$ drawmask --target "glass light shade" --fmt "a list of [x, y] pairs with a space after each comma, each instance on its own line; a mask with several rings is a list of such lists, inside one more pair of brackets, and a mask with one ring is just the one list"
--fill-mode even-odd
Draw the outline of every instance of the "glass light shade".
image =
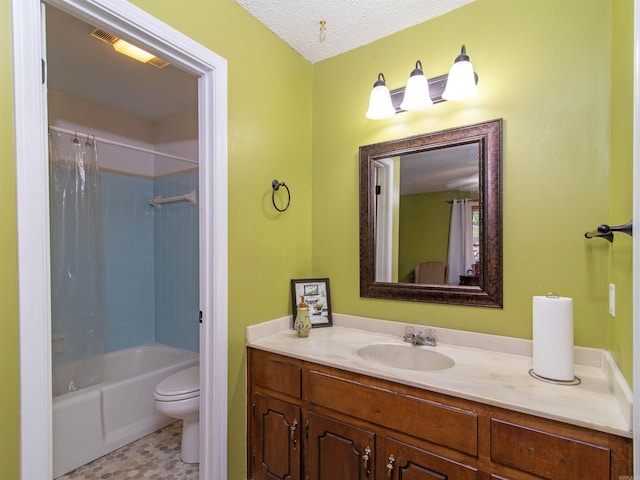
[[449, 101], [466, 99], [474, 96], [479, 92], [476, 83], [476, 79], [472, 64], [470, 63], [469, 58], [466, 54], [465, 46], [463, 44], [461, 53], [456, 59], [450, 70], [445, 89], [442, 95], [442, 98]]
[[384, 81], [384, 76], [379, 73], [378, 80], [374, 85], [370, 95], [369, 107], [366, 116], [368, 119], [377, 120], [392, 117], [396, 112], [396, 111], [392, 104], [390, 93]]
[[474, 96], [479, 92], [475, 81], [475, 77], [472, 65], [469, 61], [464, 61], [462, 62], [456, 62], [451, 68], [447, 81], [446, 87], [442, 95], [442, 98], [449, 101], [466, 99]]
[[143, 63], [147, 63], [154, 58], [154, 55], [131, 44], [119, 38], [117, 41], [113, 43], [113, 48], [120, 53], [126, 55], [139, 61]]
[[422, 66], [419, 60], [416, 64], [416, 69], [413, 70], [410, 76], [406, 86], [403, 100], [400, 106], [401, 110], [420, 110], [433, 105], [430, 94], [428, 81], [421, 68]]

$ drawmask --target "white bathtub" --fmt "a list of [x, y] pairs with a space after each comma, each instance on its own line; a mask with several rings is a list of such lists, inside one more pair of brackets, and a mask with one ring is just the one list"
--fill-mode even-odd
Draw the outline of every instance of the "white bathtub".
[[171, 374], [198, 364], [198, 354], [185, 350], [158, 344], [150, 344], [105, 354], [102, 364], [104, 382], [53, 398], [53, 479], [175, 421], [176, 420], [156, 413], [153, 392], [156, 385]]

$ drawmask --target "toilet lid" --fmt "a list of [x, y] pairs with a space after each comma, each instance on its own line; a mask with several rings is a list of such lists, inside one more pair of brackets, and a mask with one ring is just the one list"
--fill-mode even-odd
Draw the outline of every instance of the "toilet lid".
[[190, 397], [199, 394], [199, 365], [173, 374], [168, 377], [157, 385], [155, 391], [156, 396], [169, 397]]

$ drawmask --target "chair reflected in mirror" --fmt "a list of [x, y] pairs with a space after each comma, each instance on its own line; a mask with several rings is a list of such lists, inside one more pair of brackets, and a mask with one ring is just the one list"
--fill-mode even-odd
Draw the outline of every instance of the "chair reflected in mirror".
[[447, 264], [443, 262], [424, 262], [416, 265], [414, 271], [414, 283], [420, 284], [439, 285], [445, 285], [447, 282]]

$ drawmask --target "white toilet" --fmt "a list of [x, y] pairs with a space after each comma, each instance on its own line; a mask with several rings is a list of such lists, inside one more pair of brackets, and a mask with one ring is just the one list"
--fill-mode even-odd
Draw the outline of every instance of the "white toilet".
[[181, 451], [181, 460], [186, 463], [199, 463], [199, 407], [200, 397], [199, 374], [199, 365], [173, 374], [162, 381], [155, 388], [154, 395], [157, 411], [167, 416], [183, 420]]

